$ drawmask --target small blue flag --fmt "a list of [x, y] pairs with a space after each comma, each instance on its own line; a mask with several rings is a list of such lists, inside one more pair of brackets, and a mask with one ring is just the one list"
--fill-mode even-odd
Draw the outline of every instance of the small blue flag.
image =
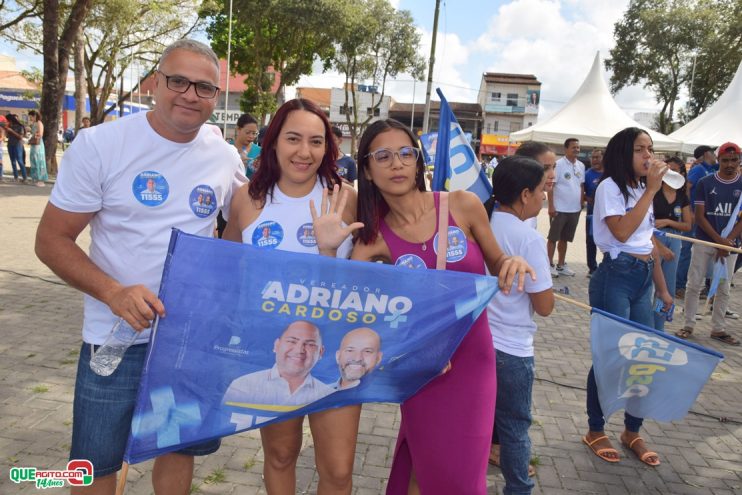
[[432, 186], [433, 191], [446, 191], [465, 190], [475, 193], [484, 202], [492, 195], [492, 187], [474, 152], [466, 138], [465, 134], [456, 119], [440, 89], [435, 89], [440, 98], [440, 116], [437, 140]]
[[717, 365], [724, 358], [721, 354], [656, 330], [593, 308], [591, 320], [591, 345], [594, 370], [600, 403], [606, 418], [621, 409], [636, 417], [667, 421], [680, 420], [685, 416]]

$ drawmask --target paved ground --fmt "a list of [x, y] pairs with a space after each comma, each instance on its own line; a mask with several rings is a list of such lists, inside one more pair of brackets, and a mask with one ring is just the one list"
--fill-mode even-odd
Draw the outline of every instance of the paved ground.
[[[620, 447], [623, 458], [619, 464], [607, 464], [589, 453], [579, 440], [586, 427], [583, 389], [589, 364], [588, 315], [581, 308], [559, 302], [552, 317], [540, 320], [537, 338], [537, 380], [534, 391], [533, 455], [538, 467], [535, 494], [741, 494], [742, 486], [742, 349], [719, 346], [708, 338], [708, 316], [697, 326], [698, 343], [723, 351], [726, 356], [692, 410], [712, 416], [689, 414], [685, 420], [665, 425], [647, 420], [644, 434], [651, 447], [658, 451], [664, 464], [655, 469], [645, 466]], [[0, 183], [0, 380], [0, 494], [31, 493], [35, 488], [10, 483], [7, 472], [11, 466], [32, 466], [42, 468], [64, 468], [70, 440], [72, 390], [80, 338], [82, 296], [62, 283], [34, 258], [33, 235], [50, 189]], [[246, 433], [226, 438], [220, 452], [198, 461], [193, 491], [199, 493], [240, 494], [266, 493], [261, 484], [262, 454], [257, 433]], [[364, 407], [355, 465], [355, 494], [383, 494], [399, 420], [398, 407], [386, 404], [369, 404]], [[586, 302], [587, 281], [584, 264], [584, 248], [580, 237], [568, 253], [568, 260], [578, 275], [572, 279], [556, 281], [557, 286], [567, 285], [573, 297]], [[299, 463], [298, 478], [301, 493], [315, 493], [317, 476], [313, 466], [313, 449], [308, 435]], [[134, 466], [129, 473], [128, 495], [150, 494], [150, 463]], [[490, 467], [490, 493], [501, 493], [503, 483], [499, 470]], [[619, 415], [614, 415], [607, 429], [614, 439], [622, 429]], [[733, 289], [732, 309], [742, 313], [742, 289]], [[731, 329], [741, 336], [742, 320], [729, 320]], [[728, 417], [737, 421], [721, 422], [713, 417]], [[87, 246], [87, 232], [79, 242]], [[539, 227], [545, 232], [545, 217]]]

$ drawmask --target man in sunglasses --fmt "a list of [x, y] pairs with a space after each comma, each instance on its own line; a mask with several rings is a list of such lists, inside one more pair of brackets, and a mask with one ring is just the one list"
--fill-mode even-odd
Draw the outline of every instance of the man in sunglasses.
[[[72, 493], [114, 494], [117, 472], [121, 467], [151, 326], [155, 318], [166, 316], [166, 308], [156, 295], [169, 243], [171, 227], [196, 235], [213, 236], [216, 212], [221, 208], [227, 217], [232, 194], [245, 181], [238, 152], [204, 125], [215, 107], [219, 90], [219, 59], [207, 45], [191, 40], [179, 40], [164, 50], [155, 76], [155, 110], [139, 113], [87, 129], [79, 134], [63, 157], [57, 181], [38, 227], [36, 242], [36, 255], [66, 282], [85, 293], [83, 339], [75, 389], [71, 459], [88, 459], [94, 464], [94, 485], [72, 488]], [[193, 456], [214, 452], [220, 444], [216, 441], [161, 456], [155, 462], [152, 478], [155, 494], [189, 494], [193, 470]], [[140, 334], [111, 376], [97, 376], [89, 366], [91, 355], [105, 340], [120, 317]], [[76, 238], [89, 223], [91, 227], [91, 245], [89, 255], [76, 245]], [[216, 208], [197, 208], [199, 195], [213, 199]]]

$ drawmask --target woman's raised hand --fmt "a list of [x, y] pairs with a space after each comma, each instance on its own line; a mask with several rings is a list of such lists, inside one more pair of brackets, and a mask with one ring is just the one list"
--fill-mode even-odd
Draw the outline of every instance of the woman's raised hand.
[[657, 192], [661, 189], [663, 176], [664, 176], [669, 168], [668, 168], [667, 164], [660, 160], [656, 159], [650, 160], [646, 181], [647, 190], [653, 193]]
[[342, 216], [348, 200], [349, 191], [340, 191], [340, 187], [336, 184], [333, 188], [333, 193], [329, 196], [327, 188], [323, 189], [320, 212], [318, 213], [312, 199], [310, 202], [310, 211], [313, 222], [314, 233], [320, 254], [331, 256], [335, 256], [336, 250], [353, 231], [363, 227], [363, 223], [355, 222], [349, 225], [344, 225]]

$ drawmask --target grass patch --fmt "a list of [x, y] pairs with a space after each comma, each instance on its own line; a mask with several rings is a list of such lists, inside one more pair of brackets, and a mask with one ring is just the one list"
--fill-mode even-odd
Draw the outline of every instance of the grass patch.
[[253, 458], [244, 463], [243, 466], [246, 471], [251, 469], [255, 464], [255, 459]]
[[530, 465], [537, 466], [541, 465], [540, 464], [540, 458], [539, 456], [535, 456], [530, 459]]
[[48, 387], [44, 385], [37, 385], [31, 389], [33, 393], [45, 393], [49, 391], [49, 387]]
[[78, 356], [79, 354], [79, 349], [72, 349], [74, 350], [70, 350], [67, 355], [70, 356]]
[[204, 478], [204, 483], [209, 484], [215, 484], [222, 483], [226, 480], [226, 476], [224, 472], [223, 468], [215, 468], [209, 475]]
[[27, 355], [26, 358], [32, 358], [36, 356], [36, 354], [35, 353], [31, 353]]
[[75, 364], [77, 361], [77, 359], [64, 359], [59, 362], [60, 365], [66, 365]]
[[194, 494], [200, 492], [200, 484], [197, 484], [193, 483], [190, 488], [189, 491], [190, 494]]
[[542, 426], [542, 422], [536, 419], [532, 419], [532, 426]]

